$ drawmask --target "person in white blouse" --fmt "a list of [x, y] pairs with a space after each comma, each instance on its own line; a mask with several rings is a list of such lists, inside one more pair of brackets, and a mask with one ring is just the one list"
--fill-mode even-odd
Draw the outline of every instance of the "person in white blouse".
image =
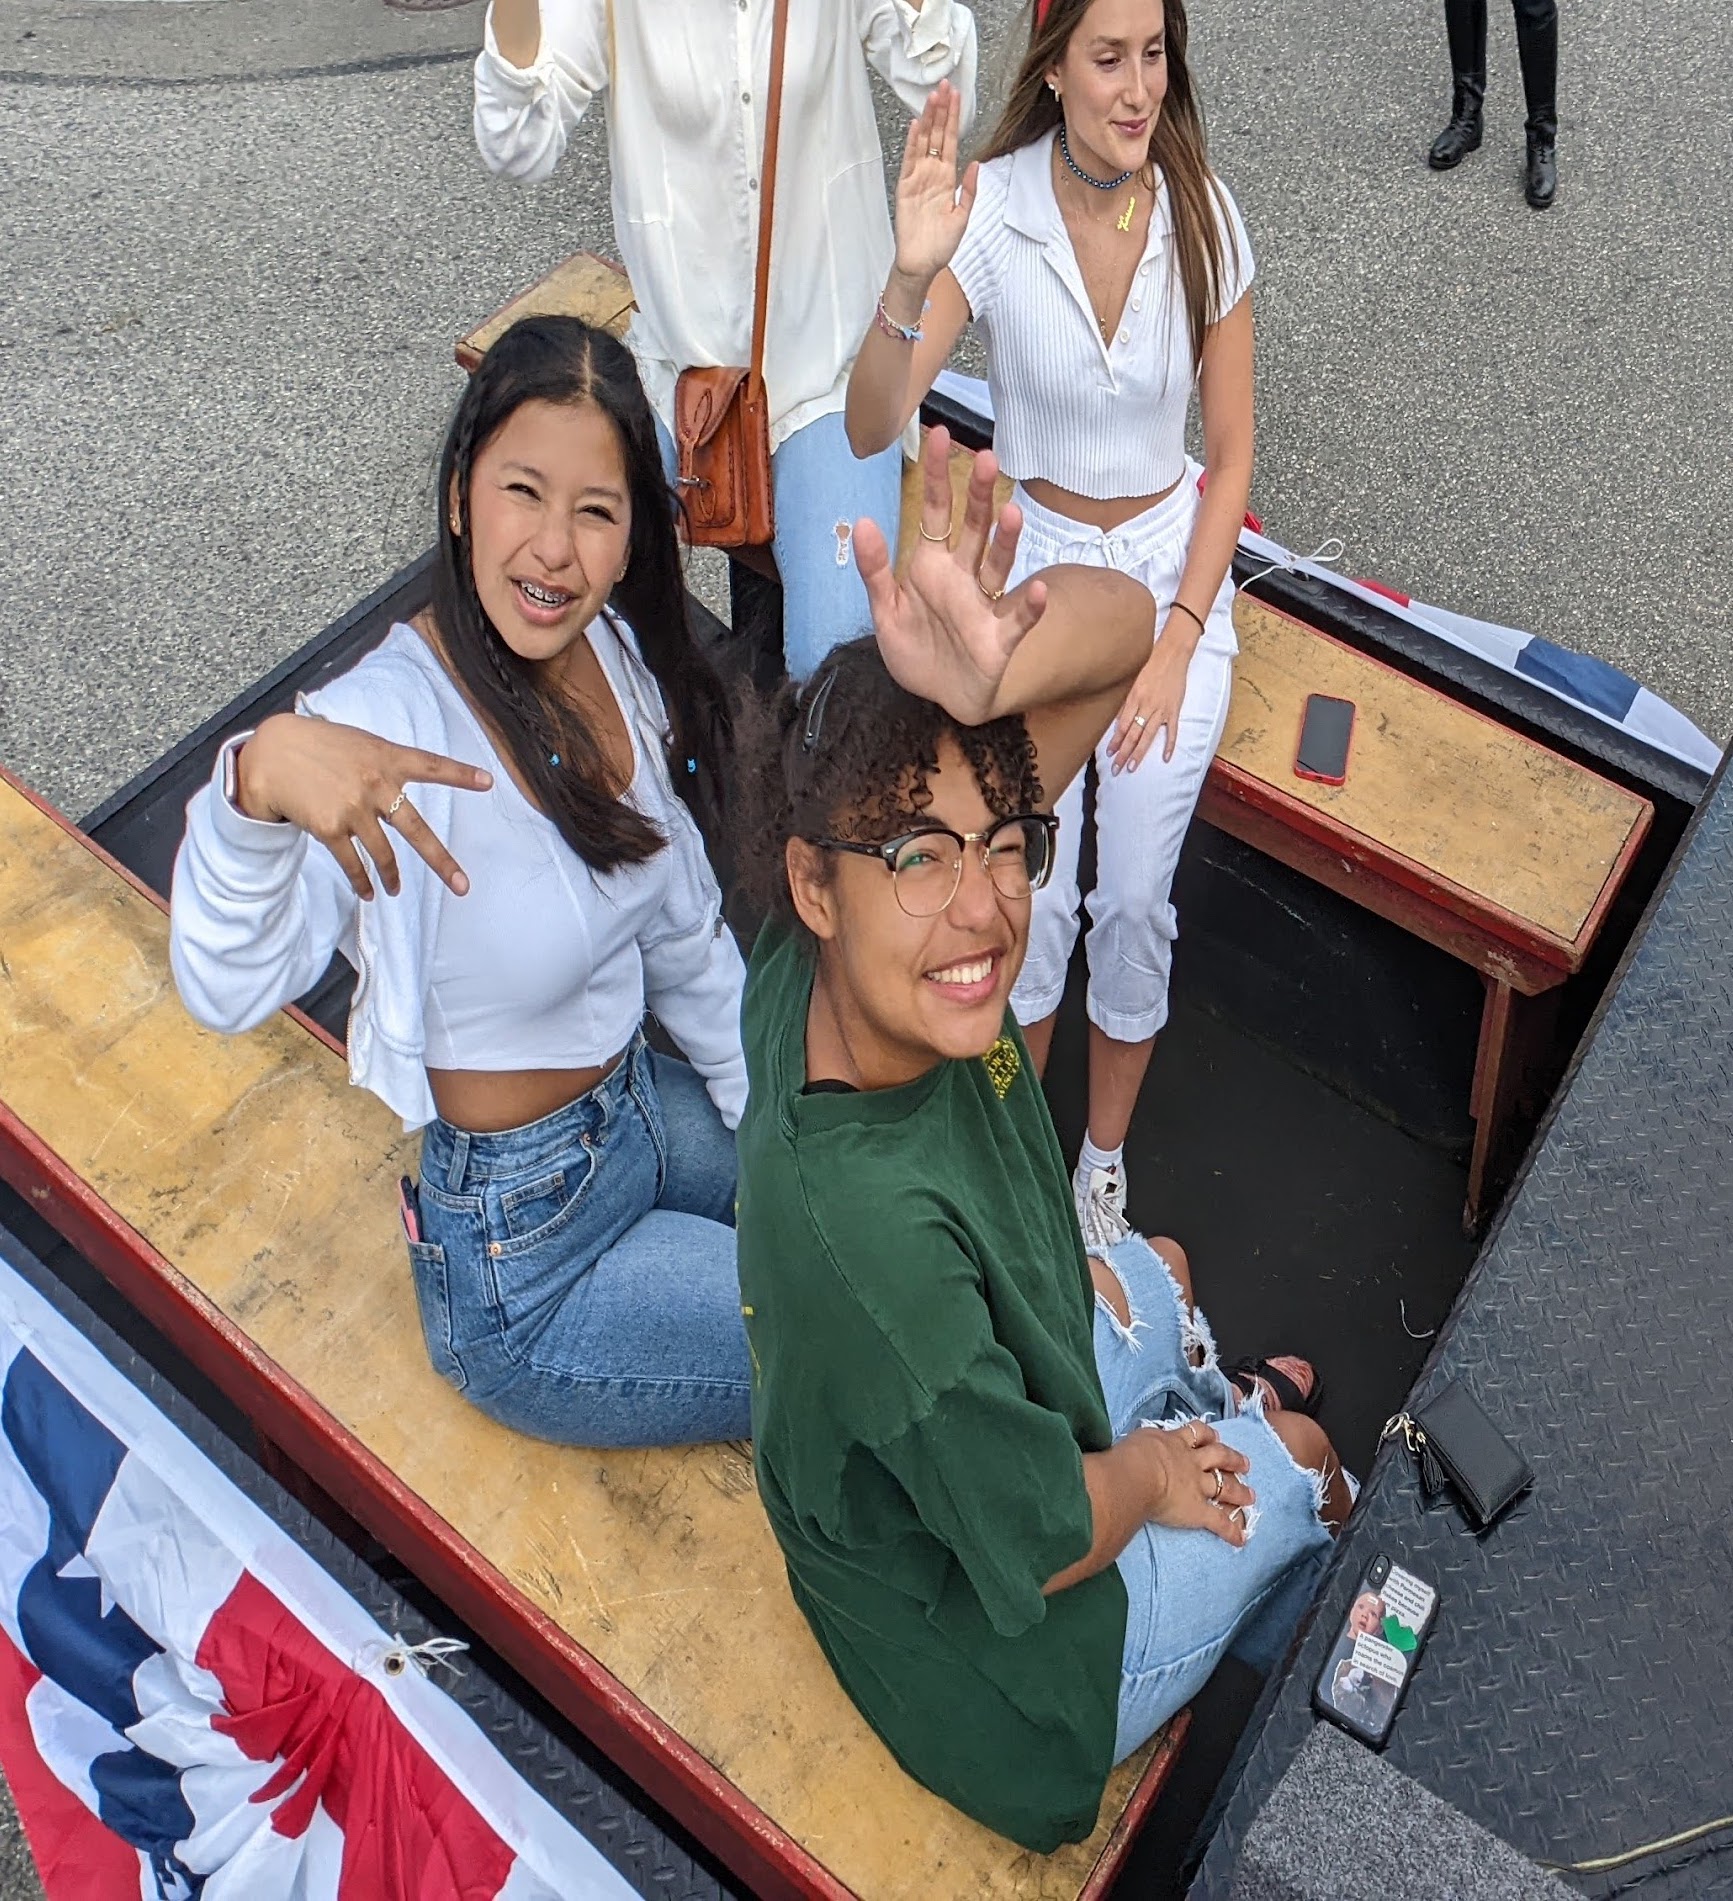
[[[1184, 0], [1037, 0], [1029, 47], [983, 161], [958, 178], [959, 104], [941, 92], [911, 128], [897, 191], [895, 261], [851, 377], [846, 423], [857, 454], [875, 454], [905, 427], [971, 316], [985, 337], [1000, 466], [1016, 480], [1024, 524], [1018, 575], [1060, 561], [1112, 566], [1141, 579], [1158, 604], [1155, 648], [1096, 754], [1097, 881], [1089, 897], [1089, 1124], [1073, 1184], [1086, 1241], [1099, 1251], [1127, 1233], [1123, 1141], [1167, 1006], [1176, 918], [1170, 888], [1181, 845], [1227, 718], [1235, 642], [1229, 572], [1248, 498], [1253, 454], [1252, 251], [1233, 199], [1209, 167], [1195, 87], [1187, 65]], [[1048, 788], [1061, 819], [1054, 876], [1036, 898], [1029, 953], [1012, 1002], [1037, 1064], [1045, 1062], [1076, 931], [1082, 776], [1068, 788]], [[1208, 485], [1184, 448], [1188, 404], [1197, 389]]]
[[[493, 171], [529, 183], [550, 177], [590, 103], [605, 96], [615, 237], [638, 303], [628, 336], [657, 413], [665, 463], [673, 476], [672, 398], [680, 370], [748, 362], [774, 0], [492, 0], [475, 76], [474, 132], [481, 155]], [[852, 523], [864, 516], [886, 524], [897, 520], [902, 463], [896, 439], [863, 463], [851, 455], [841, 422], [849, 368], [894, 253], [868, 66], [917, 112], [940, 81], [951, 81], [971, 108], [978, 64], [975, 18], [961, 0], [790, 0], [766, 344], [776, 526], [774, 551], [784, 590], [784, 647], [789, 673], [804, 679], [829, 649], [869, 625], [865, 598], [853, 559]]]

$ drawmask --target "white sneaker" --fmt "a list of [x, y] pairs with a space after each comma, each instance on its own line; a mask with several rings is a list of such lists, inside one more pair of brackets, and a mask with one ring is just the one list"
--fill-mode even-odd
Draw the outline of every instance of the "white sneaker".
[[1089, 1253], [1102, 1254], [1129, 1236], [1132, 1231], [1125, 1214], [1126, 1186], [1122, 1167], [1087, 1169], [1080, 1161], [1073, 1175], [1073, 1192], [1084, 1244]]

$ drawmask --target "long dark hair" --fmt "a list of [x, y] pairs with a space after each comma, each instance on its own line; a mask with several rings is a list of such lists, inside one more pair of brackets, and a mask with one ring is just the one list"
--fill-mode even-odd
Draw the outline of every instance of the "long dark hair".
[[488, 620], [475, 584], [468, 537], [470, 487], [476, 459], [500, 428], [527, 402], [593, 403], [607, 415], [618, 435], [627, 473], [631, 520], [628, 566], [610, 602], [628, 622], [664, 700], [670, 729], [667, 757], [673, 783], [706, 830], [714, 832], [724, 801], [724, 760], [731, 734], [728, 707], [720, 681], [698, 648], [689, 616], [673, 512], [650, 407], [632, 356], [616, 339], [570, 316], [521, 319], [492, 344], [463, 394], [442, 450], [438, 468], [439, 538], [431, 601], [439, 638], [454, 671], [523, 781], [571, 849], [593, 870], [605, 872], [648, 859], [667, 842], [652, 821], [611, 792], [605, 755], [579, 710], [542, 688], [535, 667], [514, 653]]
[[947, 738], [958, 748], [995, 816], [1039, 809], [1044, 803], [1033, 744], [1022, 716], [1008, 716], [974, 727], [959, 725], [938, 706], [899, 687], [886, 668], [874, 637], [867, 636], [834, 648], [804, 686], [787, 682], [771, 697], [744, 700], [737, 724], [740, 748], [741, 854], [738, 872], [748, 900], [758, 912], [799, 928], [786, 876], [785, 845], [790, 838], [842, 837], [869, 843], [884, 842], [920, 819], [931, 804], [930, 776], [938, 767], [940, 746]]
[[[1172, 209], [1173, 263], [1185, 302], [1193, 366], [1200, 366], [1207, 330], [1226, 313], [1220, 307], [1226, 275], [1221, 231], [1226, 226], [1229, 244], [1237, 248], [1219, 185], [1209, 167], [1202, 109], [1187, 62], [1188, 24], [1184, 0], [1164, 0], [1164, 31], [1168, 76], [1166, 96], [1151, 133], [1148, 157], [1165, 179]], [[984, 161], [1010, 154], [1046, 135], [1062, 123], [1062, 107], [1044, 78], [1061, 61], [1092, 0], [1052, 0], [1043, 23], [1033, 11], [1029, 47], [1013, 83], [1004, 112], [979, 156]]]

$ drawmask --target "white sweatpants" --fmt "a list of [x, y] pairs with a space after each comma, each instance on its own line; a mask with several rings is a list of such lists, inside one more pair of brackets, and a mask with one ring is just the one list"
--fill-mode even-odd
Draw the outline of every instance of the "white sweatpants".
[[[1237, 644], [1232, 623], [1232, 577], [1223, 581], [1189, 667], [1173, 758], [1163, 761], [1164, 734], [1157, 737], [1136, 770], [1114, 775], [1105, 737], [1097, 752], [1097, 876], [1087, 901], [1091, 926], [1086, 941], [1089, 1019], [1110, 1037], [1132, 1043], [1154, 1036], [1166, 1023], [1173, 944], [1178, 930], [1170, 892], [1178, 857], [1204, 781], [1226, 724]], [[1015, 496], [1026, 521], [1013, 580], [1058, 563], [1113, 568], [1144, 583], [1156, 600], [1158, 629], [1176, 596], [1200, 502], [1195, 463], [1169, 497], [1115, 530], [1106, 533], [1043, 508], [1019, 488]], [[1034, 1023], [1058, 1008], [1079, 922], [1078, 862], [1083, 819], [1083, 773], [1055, 801], [1060, 824], [1054, 873], [1034, 900], [1029, 951], [1011, 1003], [1020, 1023]]]

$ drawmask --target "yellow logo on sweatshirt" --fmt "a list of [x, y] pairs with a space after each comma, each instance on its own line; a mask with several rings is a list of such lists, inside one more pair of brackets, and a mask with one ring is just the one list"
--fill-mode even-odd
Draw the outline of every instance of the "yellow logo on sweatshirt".
[[998, 1098], [1003, 1102], [1020, 1072], [1021, 1060], [1016, 1044], [1010, 1037], [1001, 1036], [983, 1057], [983, 1062]]

